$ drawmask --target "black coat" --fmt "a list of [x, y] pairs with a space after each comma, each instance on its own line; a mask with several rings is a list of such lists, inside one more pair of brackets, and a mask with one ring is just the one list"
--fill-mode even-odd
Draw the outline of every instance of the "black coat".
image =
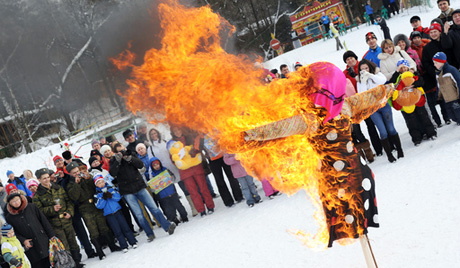
[[[455, 24], [450, 27], [450, 28], [447, 35], [445, 35], [445, 38], [441, 38], [441, 43], [443, 48], [452, 50], [454, 58], [455, 58], [455, 63], [449, 62], [449, 63], [458, 68], [460, 63], [460, 25], [455, 25]], [[454, 64], [456, 63], [457, 65]]]
[[432, 57], [438, 52], [443, 51], [442, 47], [441, 42], [436, 40], [432, 40], [432, 41], [425, 45], [423, 49], [421, 62], [423, 67], [424, 72], [423, 77], [425, 82], [424, 89], [426, 93], [430, 92], [433, 88], [437, 87], [436, 74], [436, 69], [433, 63]]
[[109, 162], [110, 168], [109, 172], [115, 179], [113, 182], [118, 186], [120, 194], [133, 194], [147, 187], [141, 174], [138, 170], [144, 168], [144, 164], [138, 157], [132, 156], [131, 161], [127, 161], [123, 159], [119, 163], [113, 156]]
[[20, 209], [16, 211], [8, 204], [5, 213], [5, 219], [14, 229], [16, 235], [20, 242], [24, 245], [24, 241], [28, 239], [32, 239], [33, 247], [25, 252], [31, 263], [34, 263], [42, 259], [49, 257], [48, 251], [49, 249], [49, 239], [56, 235], [51, 225], [44, 214], [32, 203], [28, 203], [25, 197], [21, 195], [22, 202], [23, 202]]

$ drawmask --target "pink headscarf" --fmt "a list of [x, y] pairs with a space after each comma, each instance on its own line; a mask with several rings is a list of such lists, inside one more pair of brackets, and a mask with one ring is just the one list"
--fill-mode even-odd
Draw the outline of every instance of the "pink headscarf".
[[315, 75], [316, 86], [321, 89], [317, 92], [312, 94], [312, 100], [314, 103], [323, 107], [327, 110], [327, 115], [324, 121], [324, 124], [338, 115], [341, 111], [343, 103], [345, 96], [346, 82], [346, 78], [342, 71], [337, 67], [331, 63], [327, 62], [317, 62], [309, 65], [309, 67]]

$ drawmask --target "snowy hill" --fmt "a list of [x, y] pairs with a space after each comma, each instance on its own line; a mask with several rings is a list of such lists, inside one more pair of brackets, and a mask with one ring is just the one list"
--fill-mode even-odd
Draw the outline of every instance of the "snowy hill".
[[[264, 197], [264, 202], [250, 209], [242, 203], [230, 208], [225, 207], [220, 199], [216, 199], [216, 213], [202, 218], [190, 216], [190, 222], [178, 226], [174, 235], [170, 236], [161, 229], [154, 228], [157, 238], [151, 243], [147, 243], [145, 233], [138, 236], [140, 247], [125, 253], [111, 253], [106, 249], [107, 258], [101, 262], [97, 259], [84, 260], [88, 267], [211, 267], [366, 267], [360, 244], [356, 243], [346, 246], [335, 243], [333, 248], [323, 251], [314, 251], [305, 246], [287, 231], [300, 229], [314, 234], [318, 226], [313, 217], [313, 208], [303, 191], [292, 196], [282, 195], [272, 200]], [[413, 145], [401, 114], [393, 109], [396, 127], [402, 140], [405, 157], [392, 164], [388, 162], [385, 156], [379, 157], [370, 165], [376, 177], [376, 188], [379, 207], [380, 229], [369, 228], [369, 236], [379, 267], [458, 267], [460, 263], [460, 241], [457, 229], [460, 217], [456, 203], [460, 189], [460, 176], [456, 167], [460, 158], [460, 127], [453, 124], [438, 129], [438, 139], [434, 141], [424, 141], [418, 148]], [[331, 62], [343, 69], [345, 65], [342, 60], [343, 50], [335, 52], [335, 39], [320, 41], [290, 52], [265, 63], [266, 68], [278, 68], [281, 63], [293, 64], [298, 61], [305, 64], [321, 60]], [[58, 144], [30, 154], [11, 159], [0, 160], [0, 173], [4, 183], [6, 170], [11, 169], [18, 175], [26, 168], [34, 171], [46, 164], [52, 166], [50, 154], [61, 152]], [[399, 33], [410, 34], [409, 18], [416, 14], [420, 16], [425, 27], [440, 12], [436, 7], [430, 10], [416, 7], [387, 21], [393, 36]], [[362, 56], [367, 48], [364, 40], [365, 32], [374, 31], [381, 42], [383, 36], [378, 26], [362, 26], [340, 37], [358, 56]], [[84, 145], [78, 154], [88, 156], [90, 150], [89, 145]], [[262, 185], [257, 182], [259, 193], [263, 197]], [[181, 198], [187, 210], [186, 198]], [[450, 1], [455, 6], [459, 1]], [[79, 144], [75, 144], [73, 148], [79, 148]]]

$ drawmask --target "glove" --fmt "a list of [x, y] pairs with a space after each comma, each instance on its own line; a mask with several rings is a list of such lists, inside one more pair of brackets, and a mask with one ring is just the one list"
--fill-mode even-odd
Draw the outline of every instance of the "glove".
[[348, 69], [348, 73], [352, 78], [353, 76], [353, 78], [357, 76], [357, 75], [354, 70], [353, 67], [349, 67]]
[[122, 157], [123, 156], [119, 153], [115, 154], [114, 156], [117, 162], [121, 163]]
[[124, 158], [123, 159], [128, 162], [130, 162], [132, 159], [132, 155], [126, 155], [122, 157]]
[[102, 197], [104, 200], [112, 198], [112, 193], [108, 192], [104, 192], [102, 196]]
[[21, 259], [17, 259], [13, 257], [10, 261], [10, 264], [14, 266], [15, 267], [21, 267], [22, 265]]
[[367, 71], [363, 70], [362, 69], [360, 73], [361, 75], [360, 80], [363, 82], [367, 82], [367, 81], [370, 77], [371, 74]]

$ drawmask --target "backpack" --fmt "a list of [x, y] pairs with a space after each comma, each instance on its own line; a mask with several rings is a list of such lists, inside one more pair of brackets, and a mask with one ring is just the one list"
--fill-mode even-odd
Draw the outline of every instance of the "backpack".
[[60, 240], [56, 237], [54, 237], [49, 240], [49, 257], [52, 267], [57, 268], [75, 268], [76, 266], [75, 262], [69, 252], [65, 250], [64, 246]]

